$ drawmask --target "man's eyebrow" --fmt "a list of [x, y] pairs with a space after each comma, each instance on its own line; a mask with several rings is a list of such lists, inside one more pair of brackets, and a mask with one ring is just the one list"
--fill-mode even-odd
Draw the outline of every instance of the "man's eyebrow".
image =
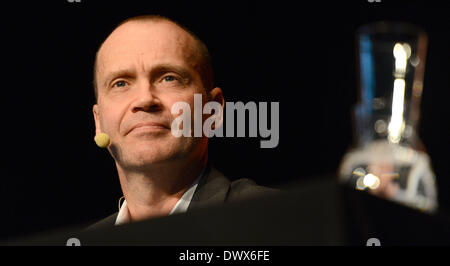
[[105, 79], [104, 86], [105, 87], [107, 87], [112, 80], [119, 77], [134, 77], [135, 75], [133, 72], [127, 69], [118, 69], [120, 70], [116, 70], [109, 73]]
[[159, 64], [153, 67], [152, 66], [151, 72], [152, 76], [169, 72], [174, 72], [180, 75], [182, 78], [187, 79], [191, 79], [191, 75], [192, 76], [188, 69], [182, 66], [180, 66], [169, 64]]
[[[168, 72], [174, 72], [178, 74], [184, 79], [188, 81], [192, 79], [192, 75], [186, 67], [170, 64], [159, 64], [157, 65], [152, 67], [150, 71], [151, 76], [156, 76], [161, 75]], [[128, 78], [129, 78], [135, 77], [136, 74], [132, 71], [128, 69], [120, 69], [111, 72], [106, 76], [104, 84], [104, 88], [108, 86], [110, 82], [119, 77]]]

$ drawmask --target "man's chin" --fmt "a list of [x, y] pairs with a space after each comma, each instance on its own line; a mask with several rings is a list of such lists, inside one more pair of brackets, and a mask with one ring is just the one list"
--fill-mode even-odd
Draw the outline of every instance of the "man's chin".
[[172, 161], [177, 157], [178, 150], [173, 147], [169, 145], [164, 145], [156, 144], [152, 146], [147, 146], [136, 147], [136, 149], [128, 155], [128, 161], [141, 167], [150, 166]]
[[179, 159], [183, 160], [186, 159], [186, 154], [189, 154], [194, 146], [194, 143], [181, 139], [165, 138], [159, 138], [155, 139], [142, 139], [139, 141], [122, 145], [120, 151], [123, 164], [142, 167], [162, 165], [179, 160]]

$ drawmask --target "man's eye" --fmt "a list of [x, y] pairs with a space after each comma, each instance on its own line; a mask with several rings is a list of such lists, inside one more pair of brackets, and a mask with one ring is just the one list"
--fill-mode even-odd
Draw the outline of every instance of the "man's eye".
[[128, 84], [124, 81], [119, 81], [117, 82], [112, 86], [117, 87], [123, 87], [127, 85]]
[[167, 82], [171, 82], [177, 80], [176, 77], [172, 76], [167, 76], [162, 79]]

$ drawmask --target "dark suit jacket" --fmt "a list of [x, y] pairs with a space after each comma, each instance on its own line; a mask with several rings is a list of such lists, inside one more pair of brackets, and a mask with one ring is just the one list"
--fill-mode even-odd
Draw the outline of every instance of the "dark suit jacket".
[[[187, 211], [194, 209], [223, 204], [227, 202], [233, 202], [271, 194], [279, 192], [278, 190], [257, 185], [254, 181], [244, 178], [236, 180], [232, 182], [220, 172], [216, 169], [208, 164], [203, 177], [200, 180], [194, 193], [188, 208]], [[86, 230], [93, 230], [101, 228], [114, 226], [118, 213], [117, 212], [101, 220], [86, 228]]]

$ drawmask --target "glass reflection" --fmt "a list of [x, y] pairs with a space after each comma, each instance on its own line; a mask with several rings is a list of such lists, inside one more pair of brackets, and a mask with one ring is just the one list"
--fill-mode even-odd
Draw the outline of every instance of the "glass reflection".
[[429, 157], [425, 151], [416, 130], [420, 114], [420, 102], [423, 86], [423, 79], [427, 42], [427, 36], [423, 30], [408, 24], [379, 22], [361, 27], [357, 33], [357, 38], [359, 61], [359, 100], [354, 109], [354, 115], [355, 135], [354, 144], [345, 155], [340, 165], [339, 172], [339, 180], [359, 190], [363, 190], [377, 196], [385, 198], [428, 212], [434, 212], [437, 208], [437, 190], [435, 182], [435, 176], [432, 170]]

